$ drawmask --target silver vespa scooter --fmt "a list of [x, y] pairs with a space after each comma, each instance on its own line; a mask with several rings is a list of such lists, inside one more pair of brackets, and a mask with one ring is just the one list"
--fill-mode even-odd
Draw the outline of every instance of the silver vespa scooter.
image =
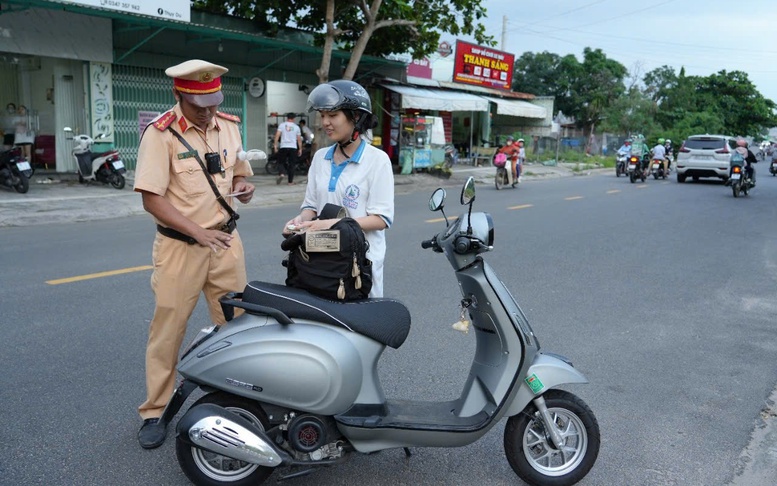
[[[309, 473], [317, 466], [332, 466], [354, 452], [365, 453], [394, 448], [425, 447], [458, 447], [477, 441], [502, 419], [507, 419], [504, 435], [506, 458], [516, 473], [527, 483], [559, 486], [575, 484], [589, 472], [597, 457], [600, 444], [599, 426], [593, 412], [578, 396], [555, 388], [564, 384], [588, 382], [564, 357], [543, 352], [528, 322], [512, 295], [480, 254], [491, 250], [495, 231], [489, 214], [471, 211], [475, 196], [474, 180], [470, 177], [462, 189], [461, 202], [469, 210], [421, 246], [445, 254], [456, 273], [462, 295], [462, 319], [456, 326], [468, 327], [467, 312], [476, 336], [476, 352], [463, 390], [457, 400], [438, 402], [386, 399], [378, 377], [377, 364], [386, 346], [400, 348], [410, 329], [410, 314], [404, 305], [393, 299], [371, 299], [343, 303], [321, 299], [302, 290], [256, 281], [249, 283], [242, 294], [229, 294], [220, 301], [229, 322], [220, 328], [207, 328], [186, 348], [178, 368], [184, 378], [161, 418], [167, 424], [197, 387], [207, 393], [188, 409], [177, 425], [176, 453], [182, 470], [194, 484], [259, 485], [278, 468], [283, 468], [283, 479]], [[442, 210], [446, 191], [437, 188], [429, 202], [431, 211]], [[233, 319], [236, 307], [246, 311]]]

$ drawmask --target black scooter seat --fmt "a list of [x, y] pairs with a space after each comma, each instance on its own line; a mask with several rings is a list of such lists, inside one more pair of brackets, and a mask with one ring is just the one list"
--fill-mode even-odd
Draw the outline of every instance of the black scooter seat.
[[368, 337], [393, 348], [399, 348], [406, 339], [410, 329], [411, 319], [408, 309], [400, 302], [394, 299], [378, 298], [342, 302], [323, 299], [304, 290], [266, 282], [253, 281], [248, 283], [242, 295], [243, 302], [277, 309], [290, 318], [307, 319], [339, 326]]

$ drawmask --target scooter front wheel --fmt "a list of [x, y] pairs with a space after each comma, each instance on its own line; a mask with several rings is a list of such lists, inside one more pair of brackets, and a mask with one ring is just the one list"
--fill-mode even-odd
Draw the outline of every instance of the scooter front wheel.
[[496, 190], [500, 190], [503, 186], [507, 184], [507, 170], [504, 168], [498, 168], [496, 173], [495, 180], [495, 186]]
[[[264, 467], [230, 458], [194, 447], [180, 439], [176, 437], [176, 453], [180, 467], [187, 477], [196, 485], [219, 486], [245, 486], [262, 484], [275, 470], [270, 467]], [[263, 430], [268, 430], [269, 422], [264, 411], [258, 404], [250, 400], [221, 392], [217, 392], [205, 396], [196, 402], [193, 406], [208, 403], [220, 405], [226, 409], [241, 416]]]
[[544, 396], [547, 407], [557, 433], [561, 436], [562, 446], [559, 450], [555, 447], [535, 406], [531, 404], [521, 413], [510, 418], [505, 426], [504, 441], [505, 453], [512, 468], [523, 481], [533, 485], [558, 486], [568, 486], [576, 483], [586, 476], [596, 461], [600, 445], [600, 433], [598, 423], [593, 413], [583, 400], [571, 393], [560, 390], [549, 390]]

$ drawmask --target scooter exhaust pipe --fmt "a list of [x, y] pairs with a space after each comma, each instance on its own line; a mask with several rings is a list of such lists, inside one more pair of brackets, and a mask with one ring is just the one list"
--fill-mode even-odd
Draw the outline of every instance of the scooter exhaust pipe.
[[292, 462], [291, 456], [274, 446], [272, 440], [260, 429], [244, 418], [215, 404], [203, 404], [192, 408], [179, 421], [176, 428], [178, 437], [195, 447], [238, 460], [267, 467], [274, 467]]

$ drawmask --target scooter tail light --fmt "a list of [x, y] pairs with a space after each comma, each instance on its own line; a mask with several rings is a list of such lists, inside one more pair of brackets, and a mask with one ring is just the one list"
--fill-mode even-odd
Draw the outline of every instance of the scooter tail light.
[[741, 167], [737, 166], [736, 166], [734, 167], [733, 168], [733, 172], [736, 173], [741, 173]]

